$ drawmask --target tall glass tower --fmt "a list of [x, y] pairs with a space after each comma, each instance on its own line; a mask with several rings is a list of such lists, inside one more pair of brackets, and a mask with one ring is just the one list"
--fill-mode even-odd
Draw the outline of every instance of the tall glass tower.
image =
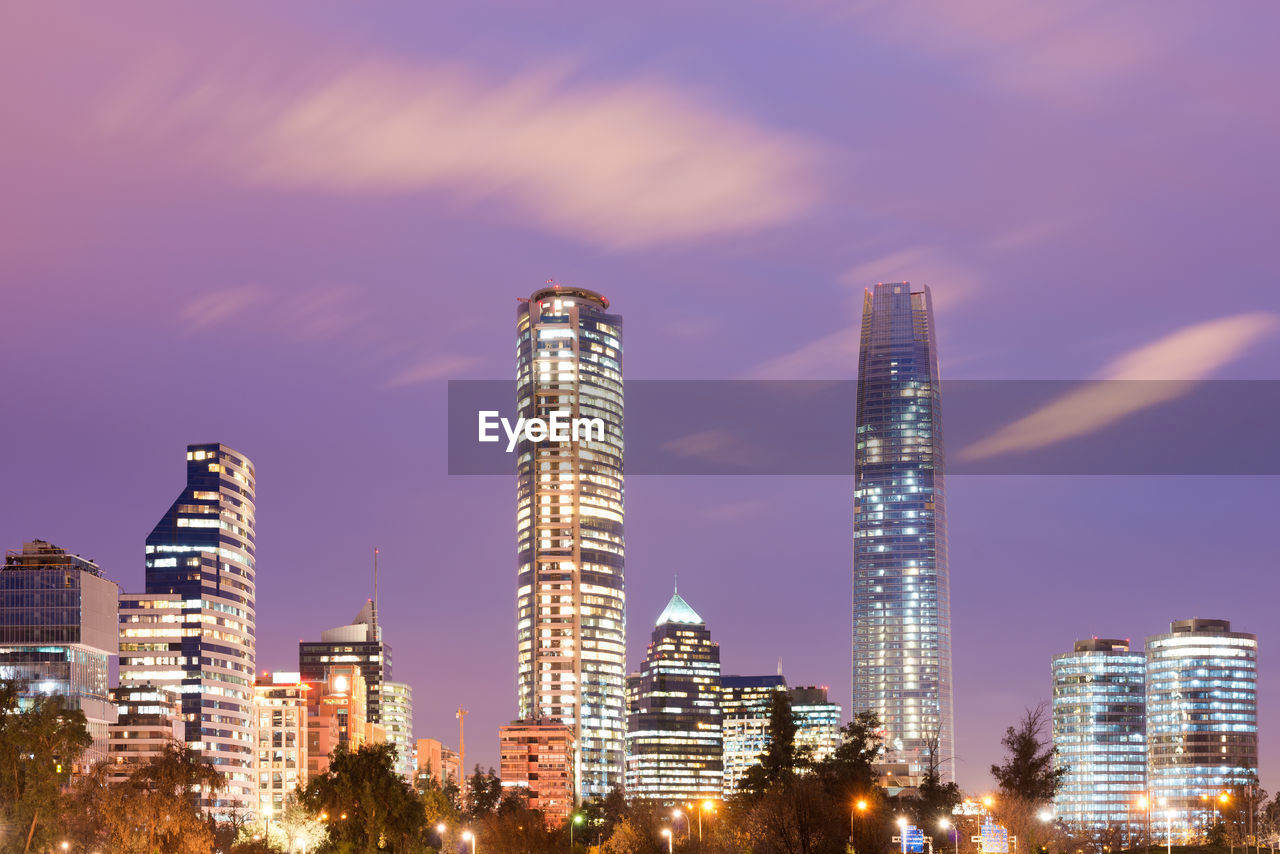
[[609, 302], [602, 295], [580, 288], [552, 286], [535, 291], [518, 309], [517, 376], [517, 412], [520, 417], [550, 419], [553, 412], [572, 419], [601, 419], [604, 434], [582, 432], [578, 441], [522, 441], [518, 448], [517, 516], [518, 587], [517, 604], [518, 706], [521, 721], [568, 724], [577, 738], [575, 790], [579, 797], [604, 796], [623, 779], [625, 726], [625, 638], [623, 452], [622, 318], [608, 312]]
[[720, 652], [703, 620], [676, 591], [658, 619], [640, 673], [634, 677], [627, 743], [627, 795], [669, 805], [723, 797], [723, 741], [719, 700], [720, 678]]
[[1181, 838], [1198, 835], [1213, 822], [1214, 799], [1223, 791], [1235, 793], [1257, 784], [1258, 765], [1257, 668], [1257, 638], [1255, 634], [1231, 631], [1229, 620], [1189, 619], [1172, 622], [1169, 632], [1146, 638], [1148, 779], [1152, 797], [1171, 823], [1173, 834]]
[[255, 572], [255, 476], [253, 463], [242, 453], [218, 443], [187, 446], [187, 484], [147, 538], [145, 594], [122, 594], [120, 601], [120, 685], [124, 691], [144, 685], [170, 687], [180, 693], [187, 745], [198, 751], [226, 777], [226, 788], [215, 797], [201, 796], [202, 806], [216, 814], [256, 807], [256, 782], [254, 778]]
[[859, 360], [855, 448], [853, 614], [853, 712], [875, 712], [886, 727], [887, 760], [908, 763], [912, 774], [924, 774], [933, 761], [945, 781], [952, 779], [954, 751], [949, 574], [947, 552], [941, 395], [935, 329], [929, 289], [904, 283], [880, 283], [864, 297]]
[[1144, 653], [1131, 651], [1128, 640], [1092, 638], [1076, 641], [1072, 652], [1056, 655], [1052, 661], [1052, 729], [1056, 765], [1067, 770], [1053, 802], [1057, 817], [1078, 832], [1122, 826], [1134, 832], [1143, 816], [1134, 812], [1134, 805], [1146, 790], [1145, 681], [1146, 660]]

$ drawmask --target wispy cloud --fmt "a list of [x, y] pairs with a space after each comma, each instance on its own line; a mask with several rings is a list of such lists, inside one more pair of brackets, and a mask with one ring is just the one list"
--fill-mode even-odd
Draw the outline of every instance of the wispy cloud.
[[248, 286], [221, 289], [201, 295], [180, 307], [178, 316], [193, 329], [198, 329], [225, 323], [235, 318], [263, 298], [263, 293], [259, 288]]
[[1060, 105], [1080, 106], [1113, 89], [1125, 78], [1157, 64], [1195, 35], [1196, 25], [1194, 16], [1166, 14], [1147, 4], [1117, 4], [1101, 0], [1084, 0], [1070, 4], [1020, 2], [1016, 0], [954, 0], [941, 4], [904, 4], [888, 0], [811, 0], [807, 6], [822, 14], [844, 21], [877, 39], [953, 65], [995, 89]]
[[[965, 460], [980, 460], [1004, 454], [1033, 450], [1094, 433], [1138, 412], [1185, 395], [1199, 382], [1241, 355], [1254, 344], [1280, 327], [1280, 316], [1262, 311], [1232, 316], [1189, 326], [1115, 359], [1102, 370], [1097, 381], [1060, 396], [1039, 409], [960, 451]], [[1160, 382], [1114, 382], [1152, 380]]]
[[474, 357], [454, 354], [427, 358], [408, 367], [392, 376], [385, 385], [386, 388], [395, 388], [444, 379], [456, 378], [477, 365], [480, 360]]
[[379, 195], [442, 191], [465, 203], [489, 202], [497, 214], [607, 246], [638, 246], [749, 231], [783, 223], [807, 211], [819, 196], [819, 145], [797, 135], [771, 129], [669, 81], [637, 77], [606, 83], [576, 83], [562, 66], [534, 67], [501, 82], [465, 67], [358, 59], [334, 74], [284, 67], [231, 70], [217, 66], [186, 67], [172, 58], [162, 76], [150, 64], [105, 101], [96, 118], [103, 134], [135, 136], [144, 127], [164, 152], [185, 152], [192, 161], [253, 185], [348, 195]]
[[753, 379], [850, 379], [856, 375], [860, 337], [860, 317], [863, 291], [879, 282], [904, 281], [930, 286], [935, 311], [946, 312], [979, 293], [982, 288], [979, 277], [964, 265], [948, 258], [946, 253], [937, 247], [921, 245], [896, 250], [858, 263], [841, 275], [840, 282], [851, 290], [849, 326], [808, 342], [796, 349], [768, 360], [749, 371], [747, 377]]

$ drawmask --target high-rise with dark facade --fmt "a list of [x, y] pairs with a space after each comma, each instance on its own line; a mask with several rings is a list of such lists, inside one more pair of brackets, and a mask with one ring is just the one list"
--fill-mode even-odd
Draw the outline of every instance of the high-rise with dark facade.
[[173, 687], [180, 696], [187, 743], [224, 775], [227, 787], [215, 796], [202, 796], [202, 806], [217, 815], [256, 807], [254, 720], [255, 626], [255, 475], [253, 463], [243, 454], [221, 443], [188, 445], [186, 485], [146, 539], [146, 593], [120, 596], [120, 684], [125, 693], [138, 686]]
[[1169, 632], [1146, 638], [1148, 786], [1152, 796], [1171, 823], [1172, 835], [1180, 839], [1195, 836], [1211, 823], [1215, 798], [1223, 791], [1239, 793], [1256, 783], [1258, 770], [1257, 637], [1252, 633], [1232, 632], [1230, 621], [1213, 619], [1187, 619], [1172, 622]]
[[116, 710], [108, 692], [109, 669], [118, 649], [118, 585], [103, 577], [97, 564], [41, 540], [26, 543], [20, 551], [9, 551], [0, 574], [0, 679], [26, 682], [26, 696], [20, 701], [23, 706], [38, 694], [61, 695], [69, 707], [83, 710], [93, 742], [87, 760], [106, 759], [109, 725], [116, 721]]
[[355, 664], [359, 666], [366, 685], [367, 695], [365, 705], [368, 722], [381, 725], [384, 700], [383, 685], [392, 678], [392, 648], [383, 639], [377, 616], [377, 610], [373, 599], [368, 599], [351, 624], [322, 631], [320, 641], [300, 641], [299, 646], [299, 671], [305, 681], [326, 681], [330, 666]]
[[581, 798], [602, 797], [622, 781], [624, 764], [626, 651], [624, 569], [622, 317], [608, 312], [609, 301], [595, 292], [575, 287], [547, 286], [520, 302], [517, 317], [517, 415], [526, 419], [597, 420], [602, 429], [586, 427], [576, 439], [533, 441], [526, 436], [518, 446], [517, 517], [517, 622], [518, 718], [525, 723], [550, 722], [571, 726], [575, 736], [575, 794]]
[[736, 793], [742, 780], [770, 743], [770, 716], [776, 693], [788, 691], [785, 677], [779, 675], [745, 676], [730, 675], [721, 677], [720, 703], [723, 738], [723, 795], [727, 798]]
[[922, 774], [935, 762], [944, 780], [953, 778], [954, 737], [952, 689], [950, 598], [945, 501], [941, 390], [934, 320], [929, 289], [902, 283], [879, 283], [864, 298], [860, 344], [855, 443], [853, 609], [853, 713], [874, 712], [885, 725], [887, 760], [906, 761], [914, 774]]
[[720, 652], [703, 620], [676, 592], [659, 617], [638, 676], [632, 678], [627, 745], [626, 792], [632, 797], [668, 804], [721, 798], [723, 783], [723, 745], [719, 699], [720, 679]]
[[1056, 766], [1066, 770], [1053, 802], [1057, 818], [1075, 830], [1086, 832], [1113, 827], [1133, 827], [1142, 817], [1134, 813], [1134, 805], [1146, 791], [1145, 655], [1131, 650], [1128, 640], [1093, 638], [1076, 641], [1072, 652], [1059, 654], [1052, 659], [1052, 732]]

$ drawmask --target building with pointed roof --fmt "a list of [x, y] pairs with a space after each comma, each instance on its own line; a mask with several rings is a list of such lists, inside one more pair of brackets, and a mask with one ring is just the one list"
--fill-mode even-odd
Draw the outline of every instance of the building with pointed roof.
[[721, 797], [723, 783], [719, 648], [700, 616], [676, 591], [659, 617], [639, 673], [629, 679], [626, 789], [629, 796], [666, 804], [681, 803]]

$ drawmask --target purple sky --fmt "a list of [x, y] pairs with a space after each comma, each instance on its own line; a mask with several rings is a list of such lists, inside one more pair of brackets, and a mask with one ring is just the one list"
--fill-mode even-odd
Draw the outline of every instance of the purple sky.
[[[297, 640], [350, 620], [370, 591], [370, 548], [383, 548], [383, 626], [395, 649], [395, 677], [415, 685], [418, 734], [456, 742], [455, 707], [468, 706], [469, 758], [496, 764], [496, 727], [514, 714], [514, 478], [445, 476], [444, 379], [512, 376], [515, 302], [549, 278], [602, 290], [625, 317], [628, 378], [852, 378], [862, 287], [900, 277], [934, 287], [944, 378], [1280, 378], [1276, 232], [1280, 114], [1271, 107], [1280, 67], [1272, 41], [1280, 10], [1271, 4], [952, 3], [659, 3], [629, 8], [573, 3], [354, 6], [332, 3], [203, 7], [18, 5], [0, 29], [0, 311], [1, 545], [11, 549], [36, 536], [94, 558], [128, 591], [142, 588], [144, 537], [181, 487], [186, 443], [222, 440], [250, 455], [258, 467], [259, 667], [295, 669]], [[986, 789], [1003, 727], [1048, 695], [1049, 657], [1090, 633], [1139, 639], [1184, 616], [1224, 617], [1261, 637], [1263, 785], [1280, 788], [1280, 742], [1266, 725], [1279, 694], [1275, 533], [1277, 478], [951, 477], [949, 485], [959, 780]], [[720, 641], [726, 673], [771, 673], [780, 655], [792, 684], [821, 683], [849, 702], [850, 478], [631, 478], [627, 485], [631, 665], [637, 664], [673, 577]]]

